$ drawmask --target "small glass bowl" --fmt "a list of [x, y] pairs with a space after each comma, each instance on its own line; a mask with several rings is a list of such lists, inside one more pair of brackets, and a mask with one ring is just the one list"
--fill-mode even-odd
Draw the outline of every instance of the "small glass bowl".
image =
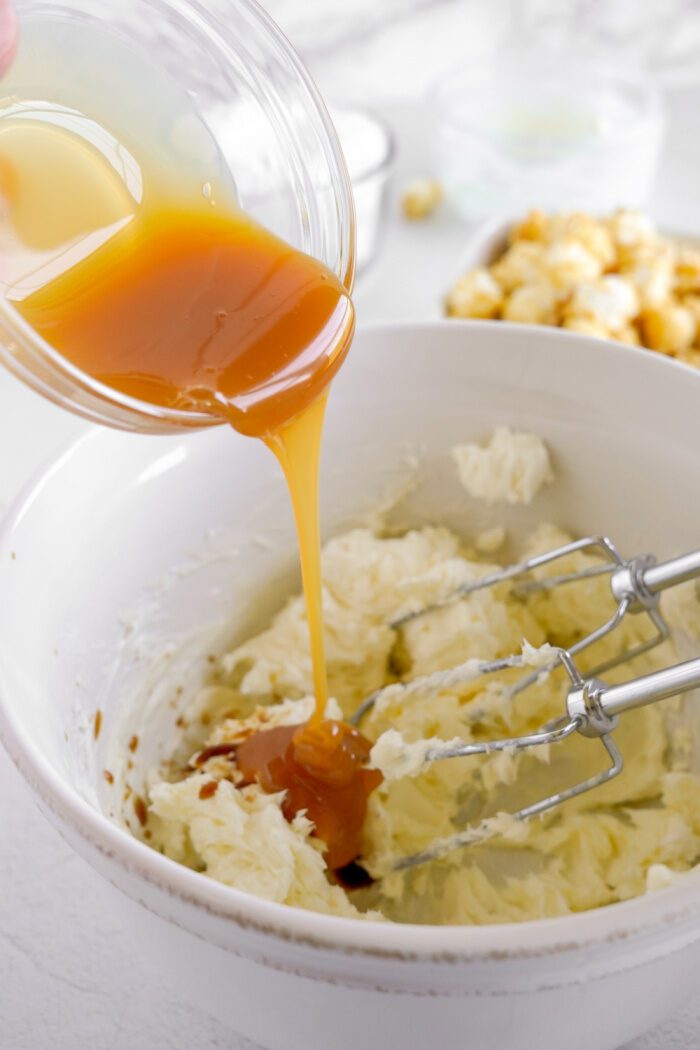
[[388, 212], [386, 204], [395, 164], [396, 146], [393, 133], [384, 120], [368, 109], [332, 106], [330, 111], [346, 162], [352, 186], [356, 213], [357, 237], [357, 275], [362, 275], [378, 254]]
[[579, 208], [602, 214], [619, 206], [642, 207], [649, 199], [661, 147], [663, 120], [658, 92], [644, 77], [575, 57], [563, 63], [555, 55], [506, 51], [488, 60], [450, 73], [436, 84], [430, 95], [436, 119], [436, 169], [450, 199], [462, 217], [472, 221], [499, 214], [513, 215], [534, 206], [552, 210]]
[[[141, 132], [136, 144], [144, 142], [190, 176], [196, 192], [206, 192], [209, 169], [232, 185], [239, 204], [252, 217], [292, 245], [324, 262], [351, 292], [355, 273], [355, 217], [350, 181], [334, 126], [307, 71], [281, 32], [254, 0], [232, 0], [216, 12], [195, 0], [15, 0], [22, 33], [17, 59], [1, 86], [0, 123], [21, 115], [23, 105], [37, 112], [85, 115], [103, 125], [118, 142], [128, 144], [135, 126]], [[123, 395], [76, 369], [29, 326], [5, 294], [0, 294], [0, 362], [49, 399], [91, 420], [127, 430], [163, 432], [216, 424], [211, 416], [159, 407]]]

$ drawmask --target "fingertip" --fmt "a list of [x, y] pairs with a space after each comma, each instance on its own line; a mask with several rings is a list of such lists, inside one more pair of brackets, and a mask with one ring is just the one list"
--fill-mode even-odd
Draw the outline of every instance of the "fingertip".
[[13, 5], [7, 0], [0, 0], [0, 76], [4, 75], [14, 59], [17, 50], [19, 30], [16, 14]]

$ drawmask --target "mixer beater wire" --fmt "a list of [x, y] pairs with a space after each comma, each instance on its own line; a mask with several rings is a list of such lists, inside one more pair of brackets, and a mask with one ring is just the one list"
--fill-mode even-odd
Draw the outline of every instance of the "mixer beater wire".
[[[617, 685], [609, 685], [598, 676], [654, 648], [670, 637], [670, 629], [658, 608], [661, 592], [700, 576], [700, 549], [660, 563], [651, 554], [624, 559], [611, 539], [602, 536], [580, 539], [461, 585], [443, 600], [397, 618], [390, 626], [397, 628], [449, 606], [475, 592], [512, 580], [514, 593], [521, 596], [569, 585], [607, 573], [616, 608], [609, 619], [567, 648], [552, 648], [553, 656], [506, 688], [505, 696], [514, 697], [560, 666], [570, 679], [562, 716], [530, 734], [477, 743], [452, 741], [430, 747], [425, 754], [425, 763], [507, 751], [514, 752], [558, 743], [575, 733], [601, 741], [609, 762], [601, 772], [511, 813], [512, 818], [519, 822], [544, 813], [566, 801], [605, 784], [623, 772], [623, 760], [612, 735], [623, 712], [690, 691], [700, 685], [700, 657]], [[484, 676], [527, 665], [524, 657], [516, 655], [489, 661], [469, 660], [458, 666], [385, 687], [365, 699], [350, 720], [357, 726], [389, 690], [399, 692], [402, 699], [428, 698], [439, 690], [460, 688]], [[651, 637], [621, 652], [582, 675], [574, 658], [614, 632], [628, 615], [644, 615], [654, 628]], [[445, 856], [457, 849], [482, 842], [500, 832], [498, 822], [490, 818], [451, 836], [437, 840], [424, 850], [393, 862], [392, 870], [401, 871]], [[577, 553], [596, 554], [603, 558], [602, 564], [539, 579], [522, 580], [535, 570]]]

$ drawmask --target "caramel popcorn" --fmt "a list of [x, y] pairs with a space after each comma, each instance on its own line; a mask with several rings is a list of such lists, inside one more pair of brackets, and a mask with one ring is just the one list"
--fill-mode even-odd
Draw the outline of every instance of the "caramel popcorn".
[[700, 250], [690, 246], [683, 246], [679, 251], [675, 269], [675, 289], [680, 294], [700, 292]]
[[672, 267], [663, 263], [650, 261], [640, 261], [633, 268], [623, 270], [626, 277], [633, 283], [637, 290], [641, 309], [645, 309], [657, 307], [668, 301], [672, 294], [674, 276]]
[[579, 282], [592, 280], [601, 274], [602, 268], [598, 259], [580, 242], [568, 237], [563, 240], [553, 242], [545, 251], [543, 261], [544, 270], [548, 279], [555, 288], [566, 290], [573, 288]]
[[692, 314], [696, 323], [695, 347], [700, 348], [700, 295], [691, 294], [684, 296], [682, 303]]
[[606, 271], [614, 267], [617, 260], [617, 251], [611, 232], [603, 223], [583, 213], [571, 213], [552, 217], [550, 221], [551, 240], [567, 239], [578, 242], [592, 255], [597, 259], [602, 269]]
[[503, 291], [488, 269], [476, 269], [457, 281], [448, 295], [446, 302], [446, 309], [449, 317], [492, 319], [499, 315], [503, 302]]
[[629, 248], [655, 242], [657, 235], [654, 224], [649, 218], [640, 212], [624, 209], [620, 209], [608, 220], [607, 225], [618, 248]]
[[629, 345], [638, 346], [642, 345], [639, 330], [633, 323], [629, 323], [616, 330], [611, 336], [611, 338]]
[[579, 212], [549, 215], [535, 208], [510, 228], [505, 250], [490, 264], [460, 278], [446, 299], [446, 310], [450, 316], [488, 318], [530, 324], [558, 325], [571, 331], [641, 347], [676, 356], [686, 364], [700, 367], [700, 248], [690, 245], [681, 246], [659, 235], [648, 216], [623, 208], [610, 217], [598, 218]]
[[527, 241], [544, 242], [548, 241], [551, 221], [544, 212], [538, 209], [532, 209], [524, 219], [511, 228], [508, 240], [511, 245], [520, 241]]
[[547, 285], [530, 284], [521, 286], [515, 289], [506, 301], [502, 311], [502, 319], [514, 322], [549, 325], [556, 325], [558, 321], [558, 304], [557, 297], [553, 289]]
[[410, 220], [420, 220], [428, 217], [434, 212], [443, 199], [443, 190], [441, 184], [433, 179], [424, 178], [415, 180], [408, 185], [404, 191], [401, 201], [404, 216]]
[[616, 275], [606, 275], [594, 281], [582, 282], [574, 288], [566, 313], [574, 315], [589, 317], [611, 332], [615, 332], [623, 328], [639, 313], [639, 298], [634, 286], [624, 278]]
[[695, 368], [700, 368], [700, 350], [695, 349], [691, 349], [682, 352], [676, 355], [676, 360], [682, 363]]
[[642, 318], [641, 325], [644, 344], [650, 348], [668, 354], [675, 354], [691, 348], [696, 335], [697, 323], [692, 311], [683, 305], [669, 303], [664, 306], [646, 311]]
[[508, 293], [521, 285], [539, 282], [542, 278], [543, 272], [544, 249], [542, 244], [526, 240], [516, 242], [490, 268], [492, 275], [504, 291]]

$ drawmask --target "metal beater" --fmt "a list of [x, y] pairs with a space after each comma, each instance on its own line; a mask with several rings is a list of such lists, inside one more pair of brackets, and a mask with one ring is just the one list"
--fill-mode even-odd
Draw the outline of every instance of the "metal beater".
[[[658, 608], [661, 592], [700, 576], [700, 551], [694, 551], [659, 564], [652, 554], [624, 559], [608, 537], [588, 537], [565, 545], [460, 586], [444, 600], [398, 618], [390, 625], [398, 628], [477, 591], [508, 581], [518, 581], [514, 589], [520, 594], [568, 585], [589, 577], [608, 574], [611, 592], [617, 606], [609, 620], [568, 648], [557, 648], [551, 661], [529, 672], [507, 690], [513, 697], [560, 665], [566, 670], [570, 683], [563, 716], [533, 734], [478, 743], [450, 744], [427, 750], [426, 762], [512, 750], [516, 751], [560, 742], [575, 732], [602, 742], [609, 764], [602, 772], [512, 813], [514, 820], [524, 821], [611, 780], [623, 771], [623, 759], [612, 737], [621, 713], [686, 692], [700, 686], [700, 657], [617, 685], [609, 685], [597, 676], [654, 648], [670, 636], [670, 630]], [[582, 675], [573, 658], [618, 628], [626, 615], [647, 615], [655, 630], [652, 637]], [[525, 665], [522, 656], [513, 656], [474, 665], [474, 661], [398, 684], [405, 697], [431, 696], [438, 688], [454, 688], [483, 676]], [[461, 847], [481, 842], [499, 832], [493, 821], [486, 819], [480, 824], [433, 843], [429, 848], [396, 861], [392, 870], [404, 870], [441, 857]], [[604, 561], [579, 571], [524, 582], [519, 578], [576, 552], [599, 554]], [[385, 690], [378, 690], [364, 701], [350, 720], [358, 725]]]

